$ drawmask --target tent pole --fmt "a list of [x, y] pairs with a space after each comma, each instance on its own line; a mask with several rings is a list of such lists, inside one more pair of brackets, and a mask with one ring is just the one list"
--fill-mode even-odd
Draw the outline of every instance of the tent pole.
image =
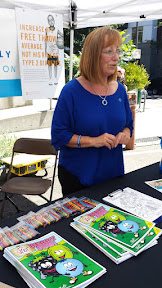
[[74, 30], [73, 26], [70, 30], [70, 66], [69, 77], [69, 81], [72, 80], [73, 74], [73, 48], [74, 34]]
[[70, 13], [71, 17], [70, 26], [70, 59], [69, 76], [69, 81], [72, 80], [73, 76], [73, 56], [74, 40], [74, 30], [76, 27], [77, 12], [76, 8], [77, 9], [76, 3], [72, 0], [70, 0], [71, 4], [70, 6], [71, 10]]

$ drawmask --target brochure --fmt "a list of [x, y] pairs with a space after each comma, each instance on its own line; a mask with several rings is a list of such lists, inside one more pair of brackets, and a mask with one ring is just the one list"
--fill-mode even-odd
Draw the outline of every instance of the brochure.
[[151, 187], [162, 193], [162, 179], [157, 179], [159, 180], [146, 181], [145, 183]]

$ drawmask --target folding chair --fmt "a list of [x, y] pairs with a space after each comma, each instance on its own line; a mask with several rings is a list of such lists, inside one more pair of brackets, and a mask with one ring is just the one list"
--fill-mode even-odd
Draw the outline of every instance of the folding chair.
[[[52, 196], [54, 184], [58, 153], [51, 144], [50, 140], [48, 139], [23, 138], [21, 138], [15, 141], [12, 153], [11, 162], [9, 170], [7, 177], [7, 181], [2, 186], [0, 191], [4, 193], [4, 197], [2, 203], [0, 214], [0, 218], [2, 218], [5, 203], [7, 199], [14, 205], [17, 210], [17, 213], [21, 211], [8, 195], [8, 194], [29, 195], [39, 195], [48, 202], [52, 201]], [[20, 153], [40, 155], [55, 155], [54, 167], [53, 172], [52, 181], [49, 179], [43, 179], [42, 177], [34, 175], [21, 176], [11, 177], [12, 173], [11, 172], [14, 157], [15, 153]], [[47, 191], [51, 186], [50, 198], [48, 199], [42, 195]]]

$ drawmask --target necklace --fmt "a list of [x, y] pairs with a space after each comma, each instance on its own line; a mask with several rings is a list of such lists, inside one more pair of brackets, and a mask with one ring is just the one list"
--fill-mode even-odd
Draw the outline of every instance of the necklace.
[[98, 93], [92, 85], [90, 81], [90, 84], [95, 93], [102, 99], [102, 105], [106, 106], [108, 103], [106, 99], [108, 90], [108, 85], [107, 87], [105, 96], [102, 96], [98, 94]]

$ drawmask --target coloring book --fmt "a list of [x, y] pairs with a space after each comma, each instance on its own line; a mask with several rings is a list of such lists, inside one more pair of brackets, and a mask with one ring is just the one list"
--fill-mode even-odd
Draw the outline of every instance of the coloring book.
[[70, 224], [70, 225], [87, 239], [94, 245], [104, 253], [112, 260], [117, 264], [118, 264], [128, 259], [133, 256], [136, 256], [147, 249], [150, 248], [155, 245], [158, 244], [158, 239], [162, 233], [161, 229], [154, 226], [146, 236], [133, 248], [131, 248], [127, 246], [122, 244], [122, 245], [118, 242], [109, 238], [104, 238], [100, 235], [89, 230], [89, 229], [85, 230], [85, 227], [75, 222], [74, 222]]
[[122, 211], [100, 203], [99, 205], [87, 212], [73, 219], [73, 220], [81, 225], [90, 231], [91, 230], [96, 233], [104, 237], [109, 238], [129, 248], [134, 248], [149, 232], [153, 228], [155, 224], [153, 223], [132, 215]]
[[100, 236], [99, 236], [91, 231], [85, 230], [84, 227], [81, 226], [74, 222], [69, 225], [72, 227], [77, 231], [83, 236], [96, 247], [108, 257], [117, 264], [119, 264], [124, 261], [128, 259], [133, 256], [133, 255], [128, 252], [120, 247], [111, 242], [107, 242], [105, 239]]
[[82, 252], [63, 238], [54, 232], [52, 232], [38, 239], [5, 248], [3, 256], [16, 268], [29, 287], [36, 288], [50, 288], [54, 287], [56, 288], [85, 287], [94, 281], [106, 272], [106, 269], [101, 265], [93, 260], [88, 256]]

